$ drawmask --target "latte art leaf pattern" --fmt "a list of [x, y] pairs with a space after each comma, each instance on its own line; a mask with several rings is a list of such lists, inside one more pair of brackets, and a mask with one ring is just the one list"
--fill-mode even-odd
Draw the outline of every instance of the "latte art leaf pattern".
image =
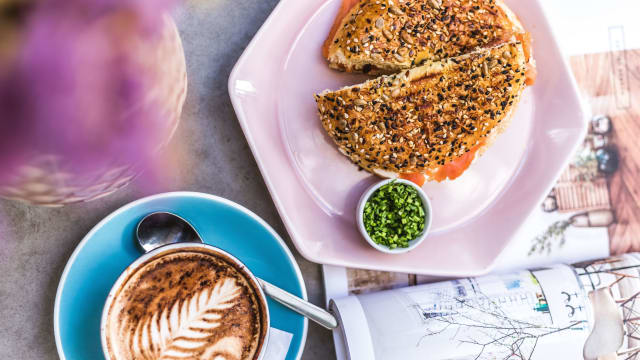
[[[227, 278], [217, 283], [211, 288], [203, 289], [184, 301], [178, 301], [171, 306], [167, 306], [160, 312], [155, 313], [152, 317], [141, 321], [129, 337], [128, 342], [136, 359], [186, 359], [194, 357], [194, 353], [202, 351], [202, 346], [208, 343], [207, 338], [213, 334], [213, 330], [220, 325], [218, 321], [221, 317], [219, 312], [234, 306], [236, 297], [240, 294], [241, 290], [234, 279]], [[237, 354], [228, 354], [234, 357]]]

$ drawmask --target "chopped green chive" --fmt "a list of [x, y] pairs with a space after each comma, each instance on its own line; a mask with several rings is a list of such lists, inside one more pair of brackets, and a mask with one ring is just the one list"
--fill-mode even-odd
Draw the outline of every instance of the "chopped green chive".
[[366, 231], [375, 243], [386, 246], [392, 249], [408, 247], [410, 241], [415, 239], [424, 231], [425, 221], [425, 211], [418, 191], [411, 186], [393, 181], [377, 189], [366, 202], [363, 215], [363, 220]]

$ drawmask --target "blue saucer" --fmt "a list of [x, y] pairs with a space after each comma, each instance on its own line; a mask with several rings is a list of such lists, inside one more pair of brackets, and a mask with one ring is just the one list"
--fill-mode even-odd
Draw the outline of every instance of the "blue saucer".
[[[189, 192], [174, 192], [147, 197], [126, 205], [109, 215], [93, 228], [80, 243], [71, 256], [63, 272], [56, 295], [54, 313], [54, 328], [56, 344], [60, 358], [69, 360], [104, 359], [100, 342], [100, 323], [103, 306], [113, 284], [124, 269], [142, 254], [134, 244], [135, 225], [147, 214], [156, 211], [167, 211], [175, 213], [188, 220], [200, 234], [205, 242], [225, 250], [246, 264], [254, 274], [290, 292], [306, 299], [306, 292], [300, 271], [291, 253], [277, 233], [265, 222], [247, 209], [230, 201], [211, 195]], [[307, 333], [307, 320], [269, 299], [268, 304], [272, 327], [291, 333], [293, 337], [286, 359], [300, 359]]]

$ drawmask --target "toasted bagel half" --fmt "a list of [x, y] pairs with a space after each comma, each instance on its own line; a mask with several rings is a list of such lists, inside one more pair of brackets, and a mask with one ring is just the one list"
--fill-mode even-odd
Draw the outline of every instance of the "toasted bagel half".
[[451, 57], [455, 57], [508, 42], [519, 41], [523, 43], [528, 63], [531, 56], [529, 37], [513, 12], [500, 0], [343, 0], [342, 6], [323, 48], [323, 54], [332, 68], [350, 72], [362, 72], [372, 74], [389, 74], [417, 66]]
[[522, 44], [516, 41], [476, 51], [457, 57], [434, 62], [392, 75], [385, 75], [358, 85], [346, 87], [337, 91], [326, 91], [315, 96], [322, 125], [342, 153], [361, 168], [384, 177], [410, 176], [422, 173], [432, 180], [454, 179], [463, 173], [478, 153], [482, 153], [507, 126], [525, 88], [527, 61]]

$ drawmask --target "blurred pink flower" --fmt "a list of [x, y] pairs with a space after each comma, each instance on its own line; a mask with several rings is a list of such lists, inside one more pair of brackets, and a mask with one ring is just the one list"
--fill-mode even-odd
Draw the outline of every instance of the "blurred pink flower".
[[173, 0], [43, 0], [33, 3], [19, 31], [19, 44], [14, 57], [0, 68], [0, 183], [10, 175], [11, 171], [35, 154], [53, 154], [63, 156], [70, 166], [79, 173], [93, 171], [111, 163], [142, 164], [151, 155], [166, 130], [157, 106], [146, 100], [153, 85], [135, 48], [141, 38], [152, 42], [162, 25], [162, 15], [172, 6]]

